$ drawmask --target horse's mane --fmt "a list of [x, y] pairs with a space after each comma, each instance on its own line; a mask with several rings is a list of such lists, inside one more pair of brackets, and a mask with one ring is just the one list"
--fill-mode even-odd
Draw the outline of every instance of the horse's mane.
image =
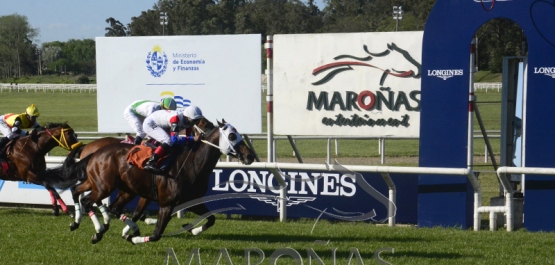
[[59, 128], [60, 127], [65, 129], [72, 128], [66, 123], [68, 122], [62, 122], [64, 123], [58, 122], [50, 122], [43, 126], [40, 126], [39, 130], [42, 130], [40, 131], [47, 129]]

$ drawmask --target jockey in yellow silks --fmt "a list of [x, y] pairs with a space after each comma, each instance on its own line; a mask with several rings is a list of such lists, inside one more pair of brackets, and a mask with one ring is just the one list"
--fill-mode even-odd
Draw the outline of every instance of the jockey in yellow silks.
[[0, 131], [4, 137], [0, 141], [0, 150], [4, 149], [3, 148], [10, 140], [20, 136], [25, 136], [28, 132], [21, 129], [34, 128], [40, 127], [36, 120], [40, 115], [38, 110], [33, 103], [32, 105], [28, 107], [24, 113], [18, 114], [9, 113], [4, 115], [0, 116]]

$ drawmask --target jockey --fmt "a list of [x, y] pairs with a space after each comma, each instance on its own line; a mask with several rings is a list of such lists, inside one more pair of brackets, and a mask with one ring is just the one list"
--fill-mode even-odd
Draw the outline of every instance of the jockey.
[[27, 135], [27, 131], [21, 129], [34, 128], [40, 127], [36, 120], [40, 115], [38, 109], [33, 104], [26, 109], [25, 113], [17, 114], [10, 113], [0, 116], [0, 131], [4, 136], [0, 141], [0, 150], [2, 150], [7, 143], [11, 140], [18, 137]]
[[154, 112], [158, 110], [176, 110], [176, 103], [173, 98], [167, 97], [162, 99], [159, 103], [155, 101], [143, 100], [139, 100], [134, 102], [125, 109], [123, 114], [129, 125], [133, 128], [136, 133], [134, 144], [137, 145], [141, 144], [142, 140], [146, 135], [143, 129], [143, 122], [145, 118]]
[[[193, 136], [193, 125], [198, 124], [201, 118], [204, 118], [201, 110], [195, 106], [189, 106], [181, 111], [156, 111], [146, 118], [143, 125], [143, 129], [148, 136], [161, 143], [154, 152], [151, 158], [145, 164], [144, 169], [151, 172], [159, 174], [163, 172], [156, 165], [160, 158], [170, 153], [172, 145], [176, 143], [179, 144], [193, 143], [199, 140], [199, 136]], [[186, 137], [179, 137], [178, 132], [186, 128]]]

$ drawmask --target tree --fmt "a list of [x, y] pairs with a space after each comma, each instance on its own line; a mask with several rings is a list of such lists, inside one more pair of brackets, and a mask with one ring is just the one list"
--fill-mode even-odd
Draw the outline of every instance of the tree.
[[4, 16], [0, 17], [0, 75], [6, 77], [19, 77], [25, 74], [29, 74], [34, 73], [37, 68], [32, 69], [33, 65], [38, 65], [34, 63], [35, 53], [35, 45], [33, 45], [32, 41], [38, 34], [38, 29], [31, 28], [26, 17], [18, 14], [14, 14], [12, 15]]
[[105, 28], [106, 32], [107, 31], [104, 36], [109, 37], [128, 36], [129, 34], [128, 28], [124, 26], [120, 21], [115, 19], [111, 17], [110, 16], [107, 20], [106, 18], [106, 23], [110, 24], [110, 26]]

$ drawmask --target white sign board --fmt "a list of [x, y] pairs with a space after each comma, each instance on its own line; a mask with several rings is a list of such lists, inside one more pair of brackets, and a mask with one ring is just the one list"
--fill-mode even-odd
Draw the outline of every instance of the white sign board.
[[123, 117], [123, 110], [135, 100], [159, 100], [164, 97], [173, 97], [178, 104], [178, 108], [196, 104], [201, 109], [205, 117], [214, 123], [222, 118], [233, 125], [242, 133], [262, 133], [261, 104], [261, 36], [257, 34], [247, 35], [181, 36], [133, 37], [96, 37], [98, 131], [111, 133], [122, 132], [134, 132]]
[[421, 59], [423, 32], [384, 32], [380, 33], [303, 34], [283, 35], [274, 35], [274, 104], [274, 133], [284, 135], [310, 135], [419, 138], [420, 111]]

